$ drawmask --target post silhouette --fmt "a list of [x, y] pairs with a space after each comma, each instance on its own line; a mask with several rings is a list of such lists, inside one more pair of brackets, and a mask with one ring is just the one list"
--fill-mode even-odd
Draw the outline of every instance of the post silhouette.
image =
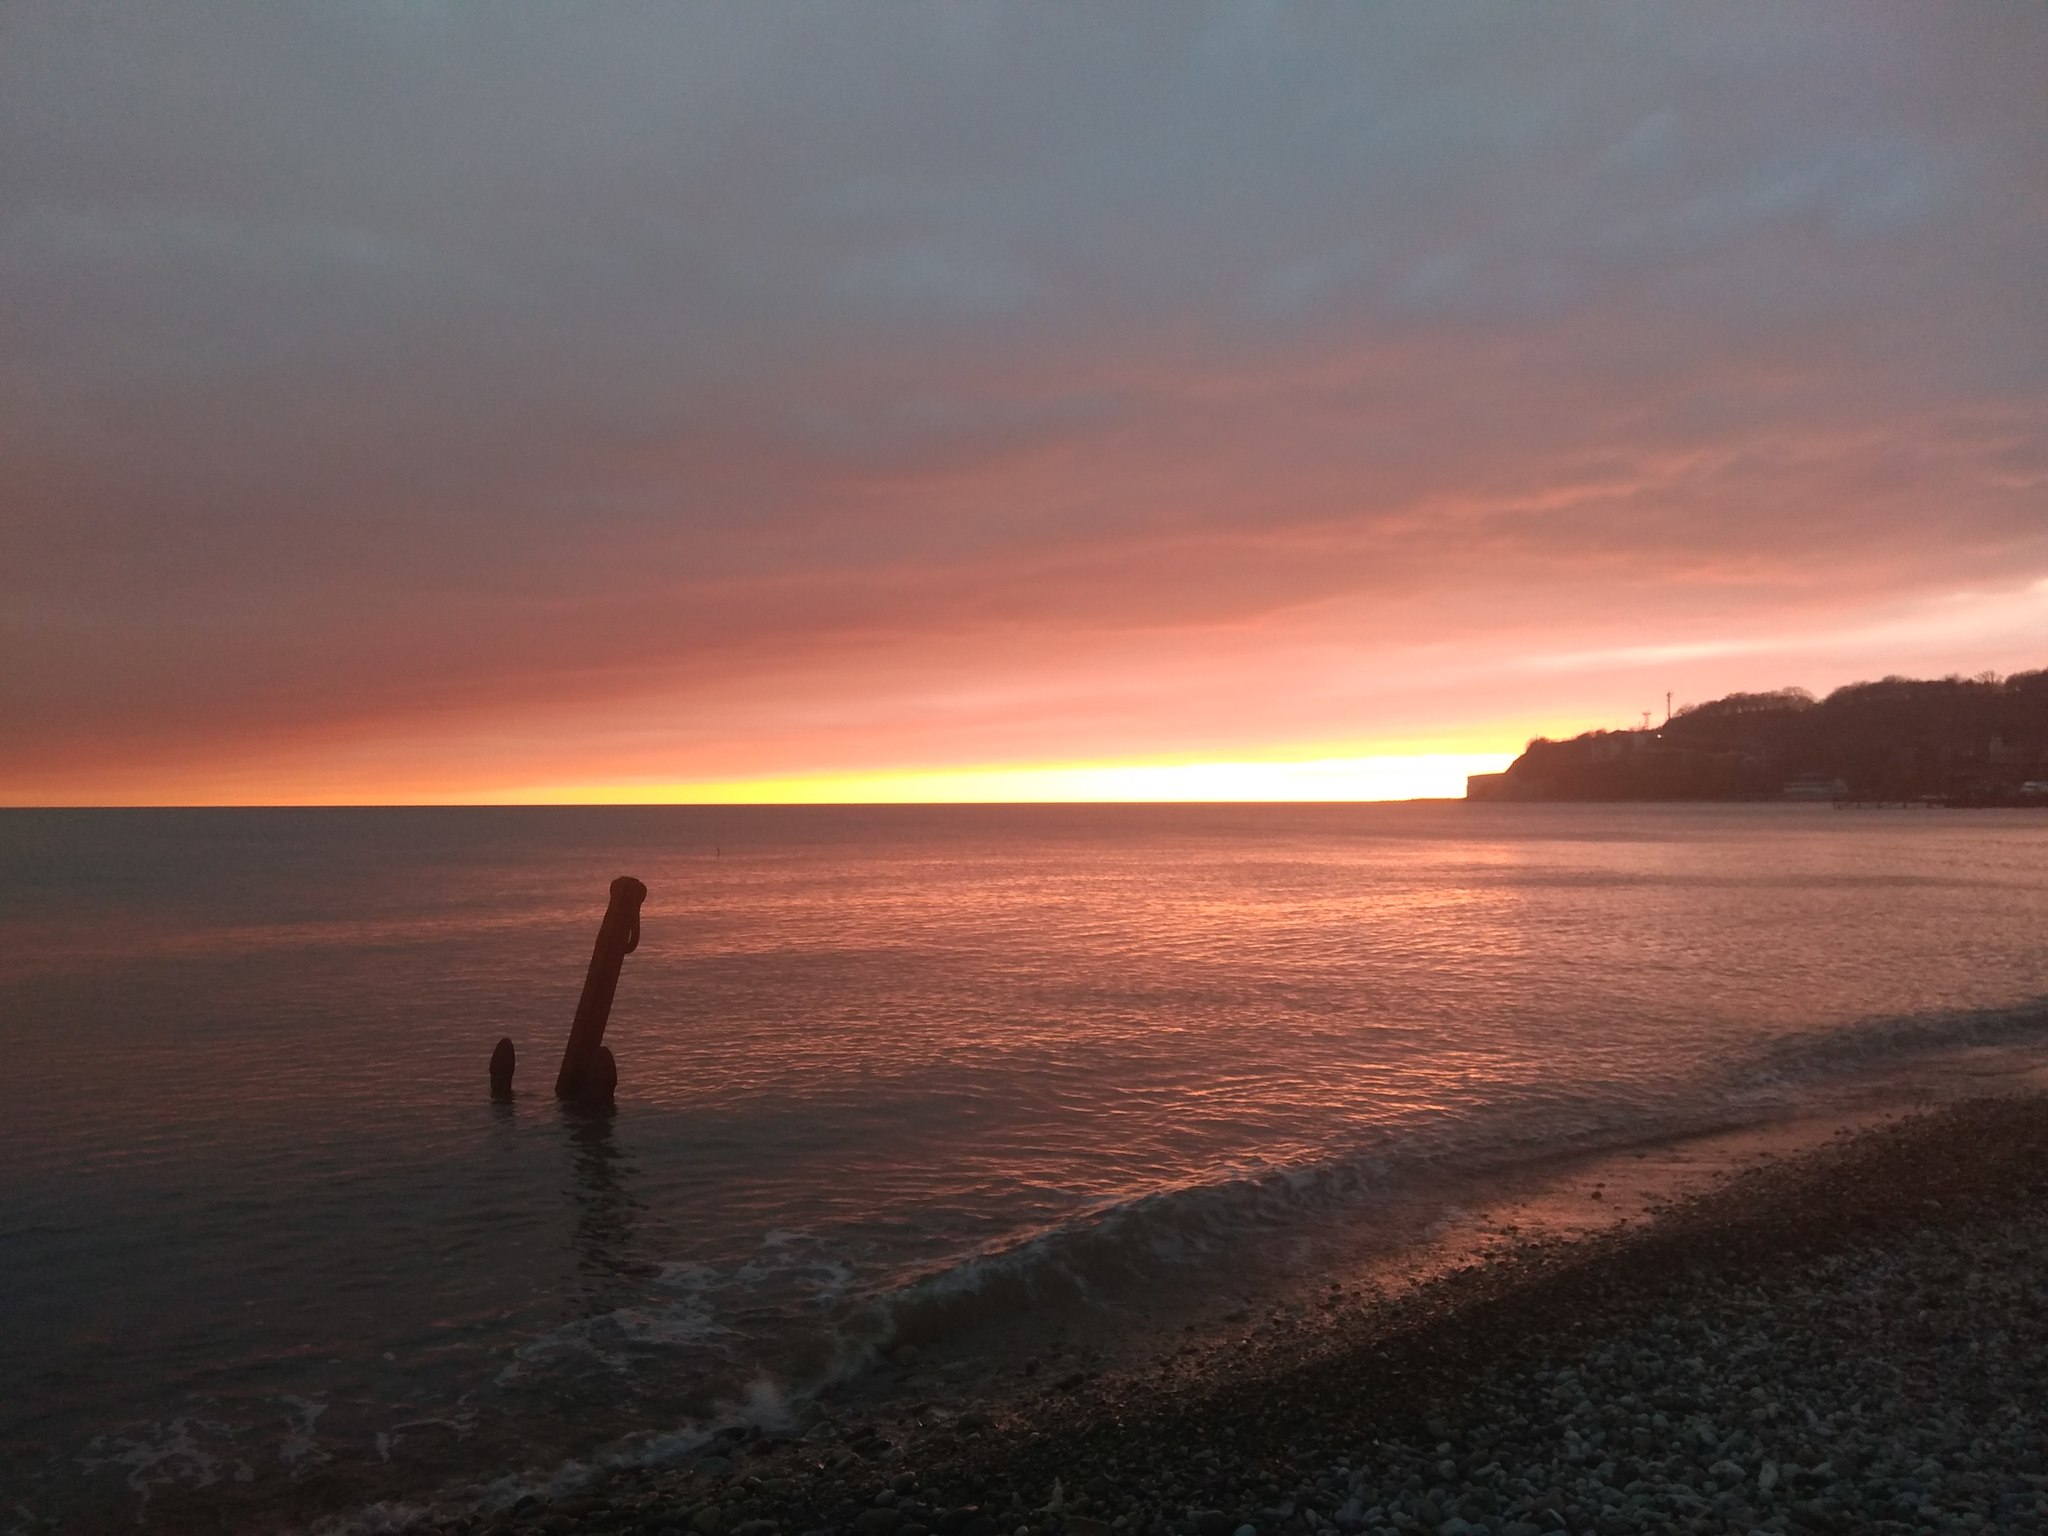
[[609, 1103], [617, 1079], [616, 1066], [602, 1043], [624, 956], [638, 946], [640, 909], [648, 890], [639, 880], [622, 875], [611, 883], [609, 905], [599, 929], [586, 978], [554, 1088], [559, 1099]]
[[516, 1063], [515, 1047], [510, 1037], [503, 1037], [498, 1043], [491, 1057], [489, 1071], [493, 1097], [497, 1099], [509, 1099], [512, 1095], [512, 1086]]

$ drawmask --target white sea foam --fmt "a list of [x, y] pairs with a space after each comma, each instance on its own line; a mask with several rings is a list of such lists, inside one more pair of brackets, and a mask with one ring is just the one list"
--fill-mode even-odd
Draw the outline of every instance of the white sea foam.
[[279, 1446], [278, 1459], [296, 1470], [305, 1462], [319, 1463], [333, 1460], [332, 1455], [320, 1447], [315, 1436], [315, 1427], [319, 1419], [327, 1410], [327, 1404], [311, 1398], [287, 1396], [282, 1399], [296, 1410], [288, 1423], [286, 1432]]
[[181, 1416], [163, 1423], [145, 1422], [123, 1426], [120, 1430], [94, 1438], [75, 1460], [87, 1472], [105, 1468], [121, 1469], [126, 1487], [136, 1495], [135, 1518], [145, 1519], [151, 1498], [158, 1489], [176, 1485], [199, 1490], [214, 1485], [225, 1477], [244, 1482], [254, 1479], [254, 1470], [246, 1460], [233, 1456], [230, 1449], [238, 1431], [227, 1422], [195, 1416]]

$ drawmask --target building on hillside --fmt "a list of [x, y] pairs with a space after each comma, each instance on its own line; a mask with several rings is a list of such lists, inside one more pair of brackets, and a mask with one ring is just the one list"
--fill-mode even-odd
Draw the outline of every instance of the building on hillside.
[[1784, 783], [1780, 798], [1791, 801], [1838, 801], [1848, 796], [1849, 787], [1843, 778], [1817, 772], [1798, 775]]
[[1467, 775], [1466, 799], [1473, 801], [1502, 800], [1510, 797], [1509, 775], [1504, 772], [1492, 772]]

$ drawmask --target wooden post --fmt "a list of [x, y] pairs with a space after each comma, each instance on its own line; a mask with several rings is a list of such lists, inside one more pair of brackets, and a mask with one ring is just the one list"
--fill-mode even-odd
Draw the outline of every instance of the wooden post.
[[639, 880], [622, 876], [611, 882], [609, 905], [599, 929], [584, 986], [554, 1088], [557, 1098], [609, 1102], [617, 1071], [602, 1043], [624, 956], [638, 946], [640, 909], [648, 890]]
[[512, 1095], [512, 1086], [516, 1062], [516, 1054], [514, 1044], [510, 1037], [503, 1037], [498, 1043], [490, 1059], [489, 1070], [493, 1099], [509, 1099]]

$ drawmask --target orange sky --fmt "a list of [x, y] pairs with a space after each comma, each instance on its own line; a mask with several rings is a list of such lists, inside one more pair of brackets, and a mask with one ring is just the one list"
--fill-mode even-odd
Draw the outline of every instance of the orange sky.
[[1136, 4], [1107, 12], [964, 5], [619, 11], [280, 6], [253, 17], [169, 4], [110, 29], [70, 7], [11, 13], [0, 63], [0, 468], [0, 803], [1336, 797], [1450, 793], [1539, 733], [1564, 735], [1731, 690], [2048, 664], [2048, 11], [1847, 4], [1760, 9], [1570, 5], [1533, 13]]

